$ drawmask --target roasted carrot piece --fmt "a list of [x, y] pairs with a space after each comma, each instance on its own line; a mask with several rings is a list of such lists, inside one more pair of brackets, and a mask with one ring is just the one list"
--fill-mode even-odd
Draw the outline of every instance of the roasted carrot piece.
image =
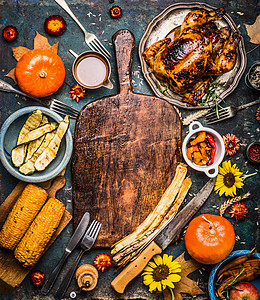
[[217, 274], [217, 278], [223, 273], [228, 270], [234, 268], [234, 267], [239, 265], [248, 260], [256, 251], [256, 250], [254, 247], [249, 254], [240, 256], [232, 260], [231, 262], [227, 264], [222, 268], [221, 268]]
[[227, 277], [232, 275], [236, 276], [243, 268], [247, 270], [251, 268], [251, 269], [255, 269], [256, 273], [259, 269], [260, 272], [260, 259], [256, 258], [257, 259], [250, 259], [239, 265], [235, 266], [235, 267], [228, 270], [224, 272], [217, 278], [217, 282], [221, 282], [221, 280], [225, 277]]
[[206, 137], [206, 132], [204, 131], [200, 131], [202, 132], [199, 132], [196, 138], [189, 143], [193, 146], [197, 144], [205, 141]]

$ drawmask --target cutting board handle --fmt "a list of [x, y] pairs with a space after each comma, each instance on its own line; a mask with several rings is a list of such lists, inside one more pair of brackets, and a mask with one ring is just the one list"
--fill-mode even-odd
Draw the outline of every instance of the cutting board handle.
[[118, 31], [113, 35], [112, 40], [114, 47], [116, 57], [116, 61], [118, 74], [120, 94], [127, 94], [132, 92], [132, 64], [133, 56], [135, 45], [135, 39], [133, 34], [129, 30], [123, 29]]

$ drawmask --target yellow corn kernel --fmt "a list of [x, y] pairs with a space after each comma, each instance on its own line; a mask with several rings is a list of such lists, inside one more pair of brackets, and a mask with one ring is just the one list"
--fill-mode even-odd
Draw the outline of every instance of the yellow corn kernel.
[[48, 197], [48, 193], [42, 188], [32, 184], [28, 184], [24, 189], [22, 193], [16, 202], [12, 210], [9, 214], [4, 224], [0, 233], [0, 246], [1, 246], [10, 250], [14, 250], [17, 245], [25, 233], [44, 204]]
[[14, 254], [16, 259], [17, 259], [22, 263], [24, 267], [30, 267], [34, 265], [39, 259], [45, 251], [46, 247], [56, 230], [59, 225], [65, 210], [65, 206], [58, 200], [53, 198], [50, 198], [43, 207], [35, 219], [22, 239], [16, 248]]

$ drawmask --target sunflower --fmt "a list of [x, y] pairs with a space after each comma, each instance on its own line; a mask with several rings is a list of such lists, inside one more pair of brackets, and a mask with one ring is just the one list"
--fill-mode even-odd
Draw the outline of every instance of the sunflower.
[[145, 268], [142, 274], [143, 278], [143, 282], [145, 285], [149, 285], [149, 291], [152, 292], [157, 290], [161, 292], [167, 287], [174, 288], [173, 282], [180, 282], [181, 276], [175, 273], [181, 272], [181, 265], [176, 261], [172, 261], [173, 256], [169, 256], [165, 253], [162, 258], [160, 255], [155, 255], [152, 262], [151, 260]]
[[239, 170], [235, 163], [232, 167], [230, 159], [229, 161], [225, 161], [222, 163], [222, 167], [219, 166], [219, 170], [216, 181], [214, 190], [221, 196], [225, 193], [225, 196], [230, 196], [234, 197], [235, 194], [236, 196], [236, 188], [242, 188], [243, 184], [241, 176], [243, 173], [239, 171]]
[[239, 143], [239, 139], [233, 134], [228, 134], [225, 136], [223, 136], [223, 140], [224, 140], [226, 154], [231, 156], [235, 154], [238, 149], [239, 151], [240, 146]]

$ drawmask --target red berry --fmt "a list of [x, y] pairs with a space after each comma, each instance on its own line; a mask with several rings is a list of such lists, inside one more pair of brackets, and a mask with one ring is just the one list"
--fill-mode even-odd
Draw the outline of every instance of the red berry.
[[31, 277], [32, 283], [36, 286], [41, 286], [43, 285], [45, 280], [45, 276], [44, 273], [43, 273], [40, 271], [35, 271], [31, 273]]
[[16, 28], [17, 27], [11, 26], [6, 26], [3, 30], [2, 35], [4, 39], [8, 42], [14, 41], [17, 37], [18, 36], [18, 32]]
[[66, 29], [66, 23], [62, 16], [56, 15], [51, 15], [53, 16], [49, 16], [45, 21], [44, 26], [45, 31], [50, 35], [54, 36], [58, 36], [62, 34], [63, 34]]
[[122, 9], [118, 6], [112, 6], [114, 7], [110, 8], [110, 14], [112, 18], [118, 18], [122, 16]]

